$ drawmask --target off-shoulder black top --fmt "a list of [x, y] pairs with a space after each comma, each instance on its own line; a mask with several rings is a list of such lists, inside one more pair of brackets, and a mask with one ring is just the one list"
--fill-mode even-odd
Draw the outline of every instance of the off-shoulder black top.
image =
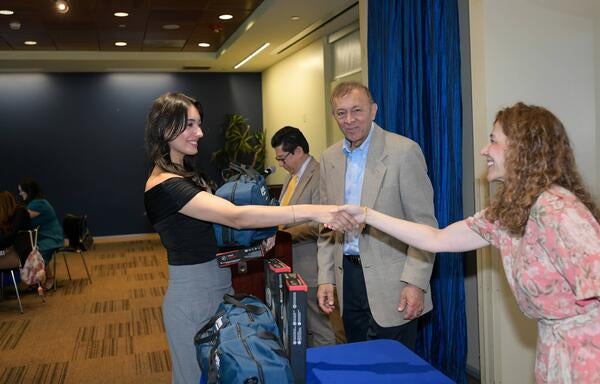
[[216, 256], [217, 248], [213, 230], [212, 223], [196, 219], [179, 213], [180, 209], [202, 190], [189, 178], [174, 177], [164, 181], [145, 192], [144, 197], [145, 206], [148, 217], [154, 228], [158, 233], [162, 243], [167, 250], [168, 264], [173, 265], [185, 265], [198, 264], [213, 260]]

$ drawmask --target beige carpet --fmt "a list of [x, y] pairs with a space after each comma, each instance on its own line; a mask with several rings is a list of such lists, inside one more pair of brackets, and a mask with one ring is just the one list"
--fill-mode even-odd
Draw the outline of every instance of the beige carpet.
[[91, 284], [87, 279], [81, 260], [77, 254], [65, 254], [73, 280], [69, 280], [62, 255], [58, 256], [57, 273], [59, 284], [57, 291], [48, 291], [45, 305], [35, 293], [22, 293], [24, 314], [19, 313], [14, 290], [5, 288], [5, 298], [0, 300], [0, 384], [37, 383], [169, 383], [171, 367], [164, 328], [162, 324], [161, 303], [167, 284], [166, 253], [157, 240], [141, 241], [95, 245], [85, 256], [92, 279]]

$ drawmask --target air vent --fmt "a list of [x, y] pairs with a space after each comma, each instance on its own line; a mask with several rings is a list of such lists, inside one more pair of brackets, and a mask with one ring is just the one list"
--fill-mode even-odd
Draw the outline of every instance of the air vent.
[[182, 69], [185, 70], [195, 71], [198, 70], [208, 70], [212, 67], [206, 66], [183, 66]]

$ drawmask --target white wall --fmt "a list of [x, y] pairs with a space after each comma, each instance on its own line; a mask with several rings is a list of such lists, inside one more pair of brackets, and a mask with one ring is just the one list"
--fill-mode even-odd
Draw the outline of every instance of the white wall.
[[[267, 139], [267, 165], [276, 165], [274, 152], [270, 145], [271, 138], [276, 131], [287, 124], [301, 129], [309, 143], [311, 155], [318, 159], [326, 147], [326, 107], [324, 63], [324, 40], [318, 40], [300, 51], [264, 71], [262, 77], [263, 121]], [[268, 179], [269, 184], [282, 184], [286, 171], [281, 168]]]
[[575, 151], [577, 162], [587, 184], [597, 186], [596, 127], [596, 77], [594, 63], [594, 28], [597, 23], [590, 13], [579, 12], [588, 1], [495, 0], [486, 2], [486, 74], [488, 114], [488, 121], [492, 121], [496, 111], [500, 108], [521, 100], [527, 103], [543, 105], [555, 113], [565, 124]]
[[[474, 147], [476, 176], [484, 173], [483, 163], [479, 157], [479, 148], [485, 144], [495, 114], [500, 108], [511, 105], [518, 101], [545, 106], [556, 114], [563, 122], [569, 134], [579, 168], [585, 180], [597, 196], [600, 182], [597, 148], [600, 142], [597, 109], [599, 105], [600, 73], [597, 69], [600, 56], [597, 51], [600, 44], [598, 3], [594, 0], [470, 0], [473, 93]], [[491, 377], [482, 372], [482, 382], [523, 383], [533, 382], [533, 375], [535, 323], [520, 314], [503, 274], [496, 252], [492, 262], [481, 259], [480, 279], [488, 276], [491, 289], [479, 292], [483, 299], [494, 303], [480, 317], [491, 320], [482, 326], [482, 355], [483, 372], [493, 364]]]

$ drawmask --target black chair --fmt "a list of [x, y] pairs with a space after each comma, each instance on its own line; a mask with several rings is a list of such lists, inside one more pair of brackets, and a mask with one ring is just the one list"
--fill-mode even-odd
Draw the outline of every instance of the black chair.
[[59, 253], [63, 253], [63, 258], [69, 279], [72, 280], [66, 257], [66, 253], [78, 253], [81, 258], [89, 281], [92, 282], [90, 274], [84, 256], [84, 252], [90, 249], [93, 245], [93, 238], [87, 226], [87, 216], [81, 215], [67, 214], [63, 221], [63, 229], [65, 237], [68, 241], [68, 245], [55, 250], [53, 257], [54, 263], [54, 290], [56, 290], [56, 257]]

